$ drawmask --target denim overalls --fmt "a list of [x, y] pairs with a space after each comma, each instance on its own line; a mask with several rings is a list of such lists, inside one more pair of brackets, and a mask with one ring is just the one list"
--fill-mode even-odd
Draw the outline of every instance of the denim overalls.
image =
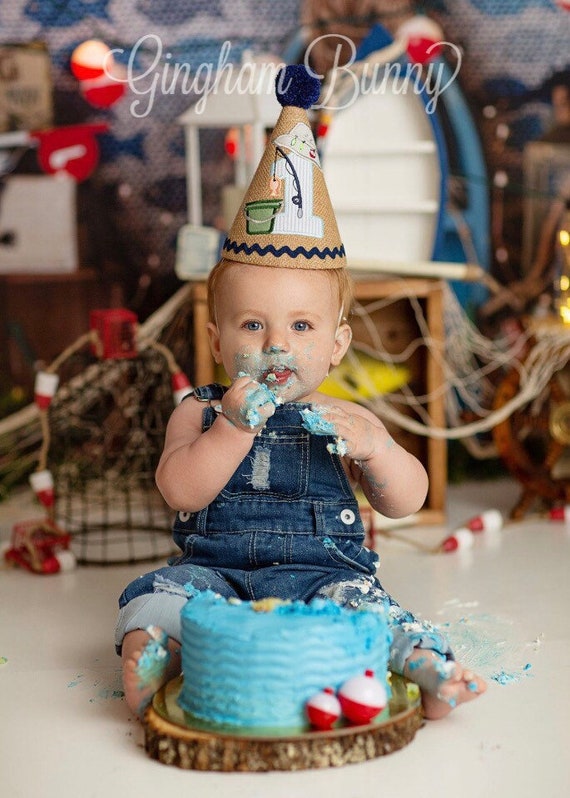
[[[183, 554], [171, 560], [169, 566], [140, 577], [128, 586], [120, 598], [120, 614], [116, 641], [119, 649], [125, 632], [152, 624], [160, 626], [172, 637], [179, 639], [179, 610], [188, 597], [183, 586], [189, 583], [199, 590], [210, 588], [224, 596], [252, 600], [275, 596], [284, 599], [309, 600], [316, 595], [328, 597], [339, 603], [356, 606], [364, 602], [382, 603], [394, 625], [393, 669], [400, 672], [413, 647], [419, 645], [450, 656], [447, 642], [431, 625], [421, 622], [403, 609], [384, 591], [375, 576], [379, 556], [363, 547], [364, 530], [356, 501], [339, 456], [326, 451], [333, 437], [310, 434], [301, 424], [300, 410], [310, 405], [299, 403], [279, 404], [261, 432], [254, 439], [253, 446], [225, 487], [211, 504], [198, 512], [177, 512], [172, 535]], [[216, 408], [226, 388], [215, 384], [193, 390], [193, 398], [205, 402], [203, 417], [203, 432], [216, 420]]]

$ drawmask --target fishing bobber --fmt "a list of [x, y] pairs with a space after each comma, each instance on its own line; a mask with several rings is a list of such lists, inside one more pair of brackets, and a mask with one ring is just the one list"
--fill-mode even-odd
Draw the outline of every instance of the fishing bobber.
[[330, 126], [332, 119], [332, 114], [322, 112], [320, 116], [317, 127], [317, 138], [324, 138], [326, 135]]
[[71, 54], [70, 63], [71, 70], [75, 77], [80, 80], [90, 80], [104, 75], [107, 61], [113, 57], [109, 47], [103, 41], [92, 39], [83, 42], [77, 46]]
[[58, 565], [58, 570], [62, 572], [67, 572], [75, 569], [77, 565], [77, 561], [73, 552], [68, 549], [62, 549], [54, 555]]
[[570, 505], [563, 505], [557, 507], [551, 508], [548, 514], [549, 520], [556, 521], [561, 521], [565, 523], [570, 523]]
[[322, 730], [330, 730], [341, 714], [341, 705], [332, 688], [328, 687], [316, 694], [306, 702], [306, 714], [311, 725], [316, 728]]
[[475, 533], [484, 532], [497, 532], [501, 530], [503, 526], [503, 518], [501, 513], [495, 509], [490, 509], [485, 511], [480, 515], [474, 517], [467, 521], [465, 525], [470, 531]]
[[47, 508], [51, 508], [54, 504], [55, 499], [54, 484], [53, 476], [50, 470], [46, 469], [34, 472], [30, 475], [29, 480], [31, 486], [36, 496], [42, 505]]
[[35, 403], [40, 410], [44, 410], [48, 408], [57, 390], [59, 382], [59, 377], [57, 374], [44, 371], [40, 371], [36, 374], [34, 390], [34, 399]]
[[374, 675], [373, 670], [366, 670], [363, 675], [350, 678], [341, 687], [338, 693], [338, 697], [343, 715], [354, 724], [363, 725], [371, 722], [385, 707], [387, 703], [387, 694], [384, 686]]
[[117, 71], [113, 64], [113, 73], [109, 74], [104, 74], [89, 80], [82, 80], [80, 84], [81, 93], [87, 102], [97, 108], [107, 108], [113, 105], [123, 97], [126, 91], [126, 81]]
[[423, 15], [419, 14], [405, 21], [397, 30], [396, 37], [403, 40], [406, 44], [406, 52], [411, 61], [415, 63], [424, 64], [433, 59], [441, 53], [441, 45], [444, 37], [441, 27], [433, 20]]
[[446, 552], [451, 552], [469, 549], [473, 546], [474, 542], [473, 533], [468, 527], [461, 527], [455, 531], [452, 535], [448, 536], [439, 546], [439, 551]]
[[171, 383], [175, 405], [179, 404], [185, 396], [192, 392], [192, 387], [187, 377], [181, 370], [171, 375]]

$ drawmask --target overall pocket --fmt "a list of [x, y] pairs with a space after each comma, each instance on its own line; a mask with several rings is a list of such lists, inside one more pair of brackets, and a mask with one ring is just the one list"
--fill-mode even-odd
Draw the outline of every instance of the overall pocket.
[[288, 427], [282, 426], [278, 429], [271, 429], [269, 425], [256, 437], [252, 449], [240, 465], [220, 494], [224, 499], [234, 499], [242, 497], [270, 497], [295, 499], [307, 495], [309, 470], [309, 432], [294, 426]]
[[346, 537], [334, 537], [328, 536], [318, 537], [318, 539], [330, 561], [337, 566], [346, 566], [351, 569], [367, 574], [374, 575], [378, 564], [378, 555], [362, 546], [359, 541]]

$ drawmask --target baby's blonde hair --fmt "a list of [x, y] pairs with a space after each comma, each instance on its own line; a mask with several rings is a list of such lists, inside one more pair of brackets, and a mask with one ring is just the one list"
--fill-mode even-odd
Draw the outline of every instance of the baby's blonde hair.
[[[318, 271], [326, 273], [336, 291], [340, 316], [339, 320], [348, 320], [352, 308], [353, 298], [353, 285], [352, 280], [346, 268], [324, 269]], [[231, 266], [241, 265], [237, 262], [222, 258], [210, 272], [207, 284], [208, 306], [210, 322], [217, 323], [215, 299], [221, 277]], [[265, 268], [287, 268], [285, 267], [261, 267]]]

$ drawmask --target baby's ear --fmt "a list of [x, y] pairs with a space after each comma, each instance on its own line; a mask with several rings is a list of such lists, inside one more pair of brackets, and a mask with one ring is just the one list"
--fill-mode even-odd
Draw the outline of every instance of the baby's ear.
[[334, 348], [331, 358], [331, 364], [333, 367], [339, 365], [347, 351], [350, 345], [352, 338], [352, 331], [350, 327], [347, 323], [342, 323], [336, 331]]
[[222, 361], [220, 345], [220, 334], [217, 325], [211, 322], [208, 322], [207, 327], [211, 352], [216, 364], [220, 364]]

